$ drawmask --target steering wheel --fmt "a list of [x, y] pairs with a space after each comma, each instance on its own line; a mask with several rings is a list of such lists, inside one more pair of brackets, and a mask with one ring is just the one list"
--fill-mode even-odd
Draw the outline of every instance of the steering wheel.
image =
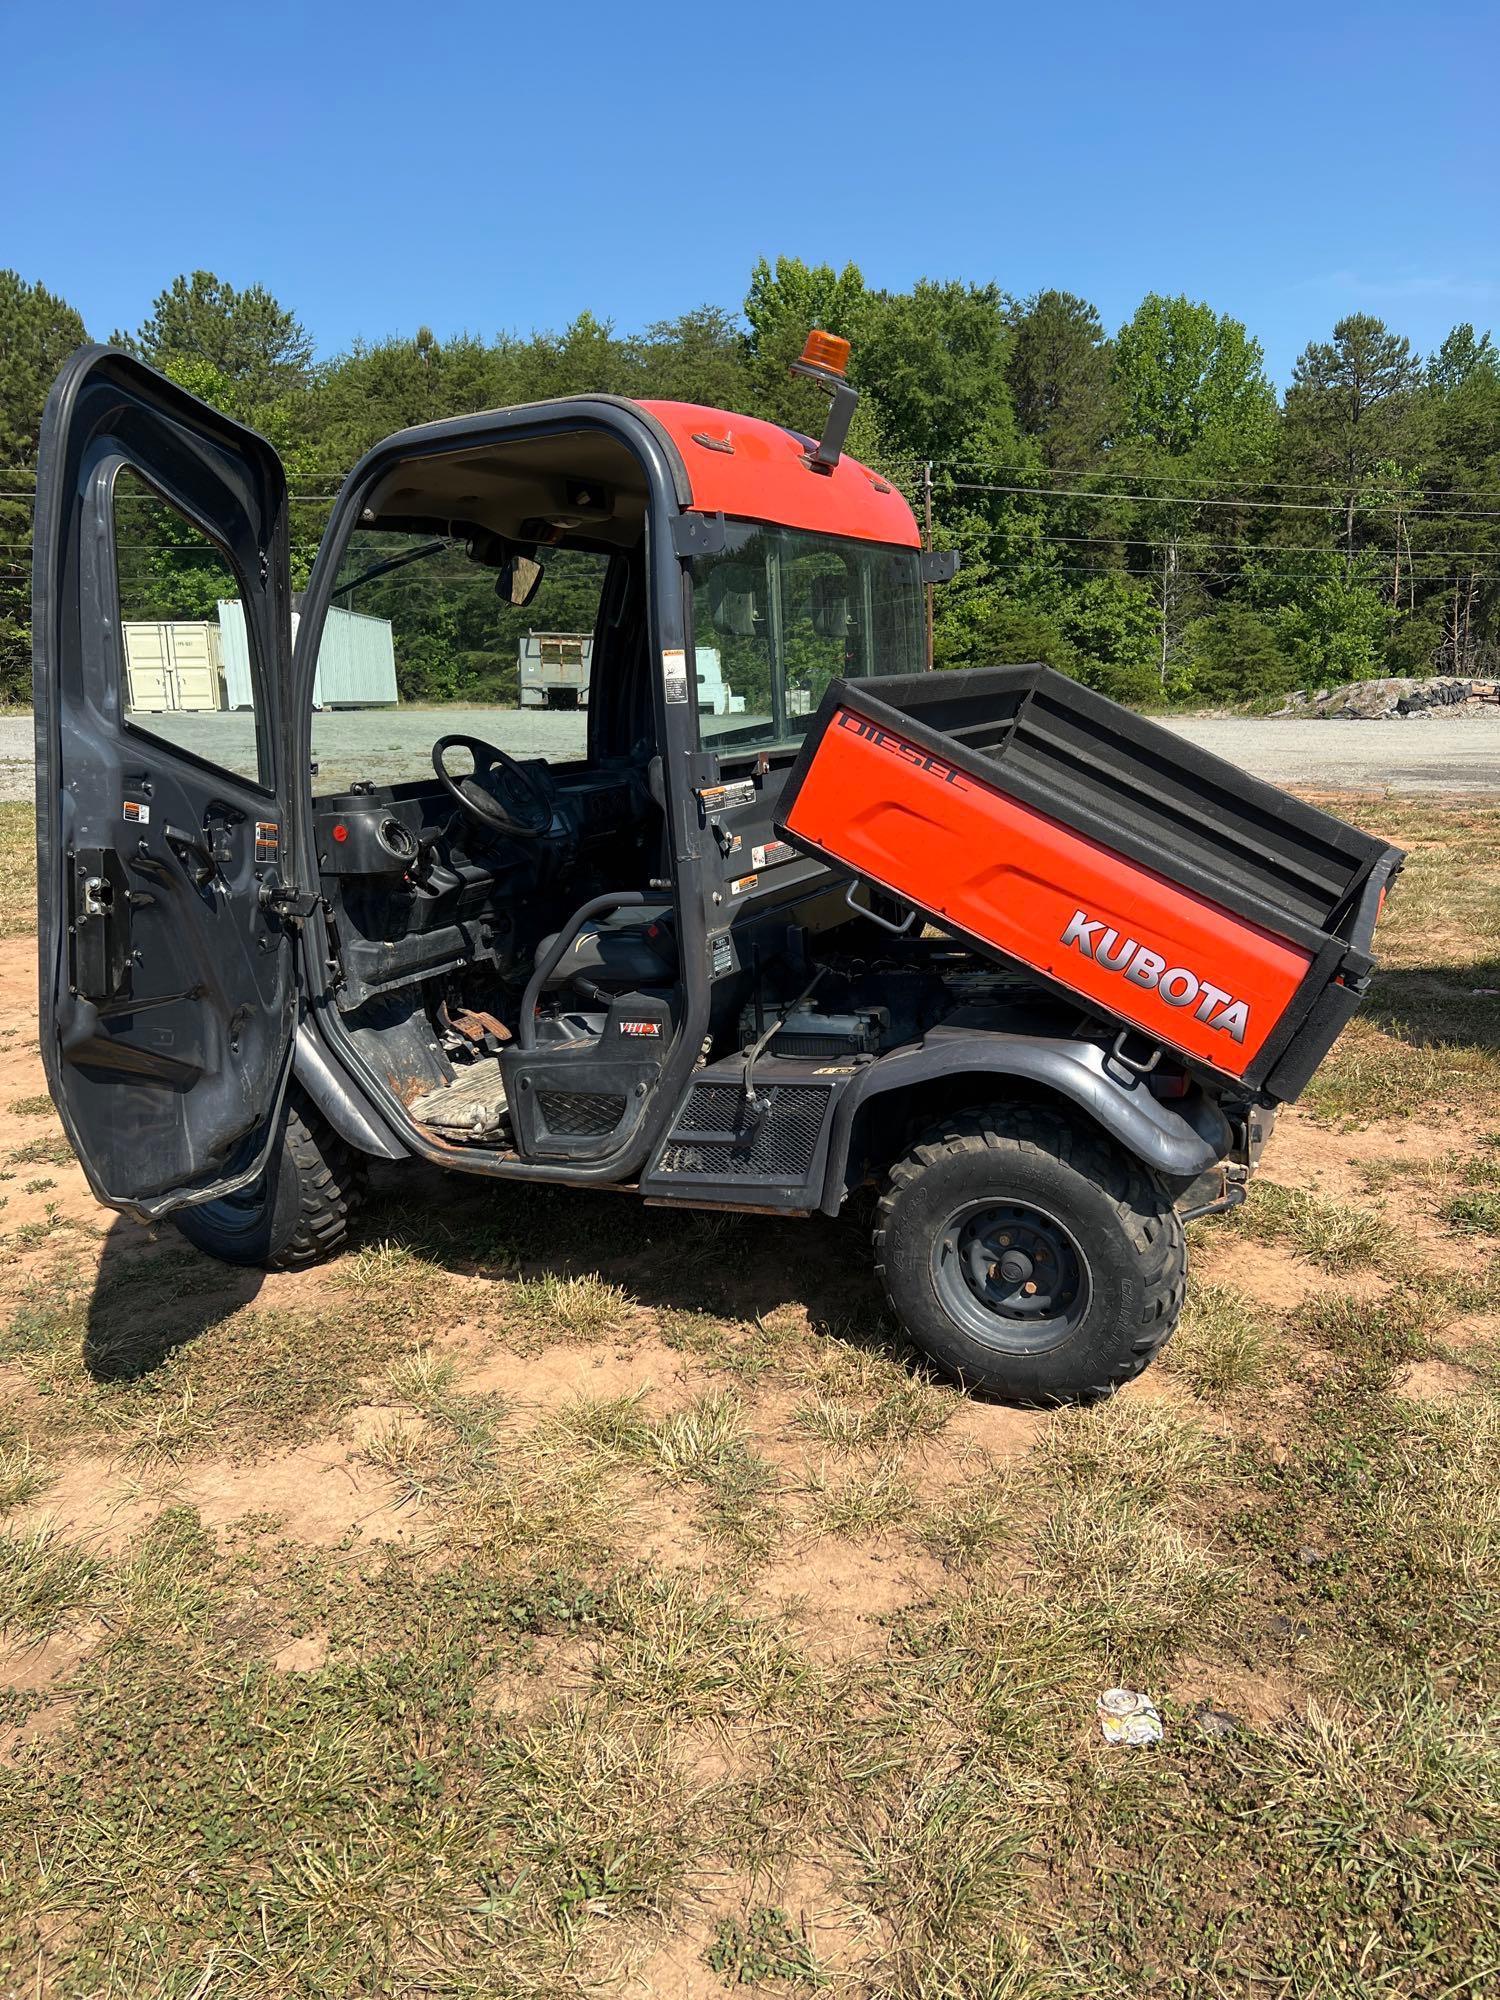
[[[550, 832], [553, 815], [551, 802], [537, 776], [502, 749], [467, 734], [448, 734], [435, 741], [432, 754], [435, 773], [459, 806], [486, 827], [512, 836], [533, 839]], [[475, 765], [473, 772], [454, 774], [446, 768], [445, 755], [454, 746], [468, 749]]]

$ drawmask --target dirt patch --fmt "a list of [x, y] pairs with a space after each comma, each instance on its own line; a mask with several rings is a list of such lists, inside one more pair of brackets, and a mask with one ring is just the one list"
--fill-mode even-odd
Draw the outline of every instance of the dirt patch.
[[370, 1542], [411, 1540], [418, 1530], [416, 1509], [397, 1507], [395, 1489], [341, 1442], [323, 1441], [268, 1458], [245, 1462], [216, 1461], [194, 1465], [181, 1479], [176, 1496], [197, 1509], [206, 1526], [220, 1526], [249, 1515], [273, 1515], [285, 1536], [317, 1547], [336, 1544], [353, 1535]]
[[457, 1386], [465, 1394], [499, 1394], [520, 1404], [551, 1410], [580, 1399], [601, 1400], [645, 1390], [664, 1395], [668, 1404], [685, 1396], [688, 1378], [682, 1354], [651, 1338], [591, 1345], [568, 1342], [550, 1344], [525, 1356], [495, 1345], [491, 1334], [481, 1351], [465, 1343]]
[[756, 1575], [751, 1597], [786, 1620], [799, 1641], [815, 1659], [834, 1660], [884, 1647], [888, 1622], [901, 1611], [936, 1594], [945, 1579], [942, 1564], [902, 1543], [881, 1537], [848, 1544], [829, 1538], [781, 1554]]
[[44, 1476], [48, 1480], [44, 1492], [11, 1519], [22, 1530], [51, 1523], [73, 1541], [88, 1541], [91, 1546], [115, 1553], [138, 1531], [149, 1524], [176, 1495], [170, 1481], [156, 1481], [149, 1488], [116, 1461], [87, 1453], [66, 1458]]
[[1462, 1121], [1447, 1120], [1441, 1125], [1412, 1120], [1378, 1122], [1336, 1134], [1294, 1106], [1281, 1114], [1263, 1157], [1262, 1170], [1275, 1180], [1319, 1194], [1326, 1199], [1357, 1206], [1368, 1203], [1366, 1176], [1371, 1167], [1391, 1163], [1408, 1166], [1464, 1149], [1479, 1130], [1465, 1131]]
[[1212, 1282], [1236, 1289], [1277, 1314], [1292, 1312], [1316, 1294], [1334, 1289], [1361, 1297], [1375, 1295], [1383, 1286], [1374, 1272], [1358, 1270], [1331, 1277], [1283, 1244], [1224, 1234], [1198, 1243], [1191, 1264], [1190, 1284]]
[[1171, 1700], [1186, 1710], [1207, 1708], [1251, 1729], [1269, 1727], [1300, 1715], [1306, 1698], [1299, 1684], [1282, 1672], [1182, 1655], [1167, 1674], [1164, 1691]]
[[476, 1688], [474, 1699], [476, 1711], [489, 1715], [507, 1715], [526, 1722], [561, 1701], [585, 1694], [592, 1680], [598, 1645], [596, 1638], [576, 1632], [558, 1636], [545, 1635], [535, 1639], [528, 1654], [487, 1677]]
[[326, 1664], [329, 1642], [327, 1634], [319, 1632], [300, 1637], [287, 1643], [272, 1657], [271, 1664], [276, 1671], [286, 1673], [308, 1673], [318, 1671]]
[[1451, 1403], [1472, 1397], [1477, 1379], [1467, 1368], [1442, 1360], [1430, 1359], [1413, 1363], [1398, 1376], [1394, 1385], [1396, 1393], [1413, 1401], [1428, 1403]]
[[56, 1632], [37, 1642], [0, 1648], [0, 1687], [23, 1693], [44, 1690], [67, 1678], [78, 1669], [99, 1639], [99, 1627], [80, 1626], [75, 1628]]

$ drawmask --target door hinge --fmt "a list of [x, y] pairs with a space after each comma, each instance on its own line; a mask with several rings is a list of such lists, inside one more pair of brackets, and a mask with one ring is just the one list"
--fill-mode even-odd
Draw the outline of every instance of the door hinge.
[[288, 924], [300, 925], [325, 904], [321, 892], [314, 890], [299, 890], [273, 876], [263, 880], [259, 894], [260, 906], [266, 914]]
[[707, 514], [689, 512], [673, 516], [671, 529], [674, 553], [683, 559], [720, 554], [727, 548], [727, 523], [723, 513]]

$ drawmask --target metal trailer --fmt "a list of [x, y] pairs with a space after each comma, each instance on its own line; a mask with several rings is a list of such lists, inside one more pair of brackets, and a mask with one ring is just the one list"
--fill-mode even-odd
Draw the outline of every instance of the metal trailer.
[[745, 696], [734, 694], [724, 679], [721, 656], [718, 649], [713, 647], [699, 647], [695, 649], [697, 696], [700, 712], [719, 716], [743, 714], [746, 707]]
[[[361, 708], [398, 704], [392, 625], [390, 621], [331, 606], [323, 624], [315, 672], [314, 705], [319, 708]], [[248, 710], [254, 707], [248, 643], [243, 606], [238, 600], [220, 600], [218, 606], [227, 708]], [[301, 613], [291, 611], [291, 628], [295, 639]]]
[[565, 710], [584, 708], [588, 705], [593, 646], [592, 636], [586, 634], [532, 631], [521, 640], [518, 649], [518, 703], [520, 707]]

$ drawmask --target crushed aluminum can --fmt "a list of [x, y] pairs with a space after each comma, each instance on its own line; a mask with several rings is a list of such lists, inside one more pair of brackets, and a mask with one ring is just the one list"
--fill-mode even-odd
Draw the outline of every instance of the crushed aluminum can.
[[1104, 1737], [1108, 1743], [1133, 1747], [1147, 1746], [1162, 1741], [1163, 1725], [1158, 1711], [1148, 1696], [1128, 1689], [1114, 1688], [1101, 1695], [1096, 1704]]

